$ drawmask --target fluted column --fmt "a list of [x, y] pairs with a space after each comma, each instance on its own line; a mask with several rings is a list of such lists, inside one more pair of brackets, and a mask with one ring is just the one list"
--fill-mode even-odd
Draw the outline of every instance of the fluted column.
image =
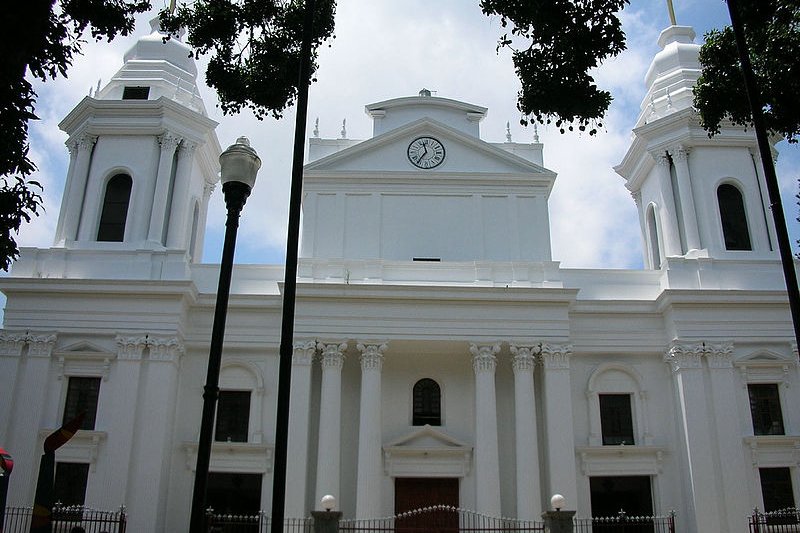
[[285, 516], [289, 518], [300, 518], [308, 516], [307, 501], [307, 466], [309, 462], [308, 452], [309, 444], [309, 426], [312, 364], [316, 349], [316, 342], [312, 340], [294, 342], [293, 348], [288, 435], [288, 449], [292, 451], [287, 458], [287, 478], [286, 483]]
[[181, 139], [170, 132], [166, 132], [157, 138], [161, 146], [157, 174], [152, 199], [152, 206], [147, 241], [164, 245], [163, 236], [167, 205], [171, 183], [173, 158], [177, 147]]
[[709, 422], [715, 424], [720, 457], [728, 458], [725, 463], [725, 467], [719, 470], [722, 480], [722, 501], [726, 508], [723, 516], [727, 518], [727, 524], [723, 522], [723, 531], [734, 531], [741, 528], [740, 517], [742, 509], [747, 509], [751, 503], [748, 492], [749, 476], [747, 470], [747, 461], [742, 445], [742, 421], [738, 415], [738, 411], [732, 407], [738, 404], [736, 390], [742, 384], [735, 373], [732, 362], [733, 344], [728, 342], [714, 344], [704, 343], [704, 353], [709, 369], [709, 375], [713, 399], [712, 416]]
[[322, 368], [322, 377], [320, 403], [319, 432], [315, 507], [321, 511], [320, 502], [321, 497], [329, 493], [341, 499], [340, 488], [341, 434], [341, 375], [344, 359], [344, 352], [347, 347], [347, 342], [335, 342], [329, 343], [319, 342], [318, 347], [322, 352], [321, 364]]
[[357, 482], [356, 505], [356, 518], [375, 518], [382, 516], [381, 509], [382, 500], [381, 496], [382, 474], [381, 470], [382, 450], [381, 415], [381, 375], [383, 355], [387, 348], [387, 343], [376, 343], [358, 342], [357, 347], [361, 355], [361, 387]]
[[169, 211], [166, 245], [170, 248], [188, 249], [191, 237], [187, 234], [187, 226], [191, 218], [193, 210], [189, 204], [189, 187], [191, 180], [192, 163], [197, 145], [193, 142], [184, 139], [180, 144], [178, 152], [178, 162], [173, 190], [171, 206], [166, 206]]
[[690, 173], [688, 162], [690, 149], [680, 146], [671, 151], [675, 167], [684, 226], [687, 250], [697, 250], [701, 249], [701, 243], [699, 233]]
[[712, 420], [706, 400], [707, 393], [703, 377], [702, 358], [704, 348], [702, 343], [674, 343], [664, 356], [664, 361], [671, 366], [677, 409], [677, 421], [686, 456], [683, 462], [689, 470], [679, 477], [684, 480], [683, 492], [686, 496], [689, 507], [686, 513], [686, 520], [691, 524], [690, 531], [707, 532], [723, 531], [721, 518], [720, 495], [717, 489], [717, 475], [714, 458], [712, 433], [709, 429], [709, 421]]
[[577, 486], [572, 401], [572, 394], [569, 362], [573, 348], [568, 344], [550, 344], [544, 343], [541, 349], [544, 383], [544, 410], [546, 426], [549, 476], [550, 484], [549, 494], [559, 493], [565, 497], [567, 502], [577, 502]]
[[[56, 242], [61, 243], [67, 240], [77, 240], [80, 221], [86, 199], [84, 197], [91, 160], [92, 151], [97, 139], [95, 135], [83, 134], [70, 148], [70, 154], [76, 153], [74, 164], [71, 164], [71, 171], [67, 179], [67, 184], [58, 227], [57, 231]], [[93, 199], [98, 202], [102, 199]]]
[[663, 205], [659, 206], [660, 219], [662, 227], [662, 237], [664, 240], [664, 248], [665, 256], [679, 256], [683, 254], [682, 246], [681, 245], [677, 211], [670, 172], [670, 161], [665, 152], [656, 157], [656, 161], [658, 170], [660, 187]]
[[535, 356], [539, 351], [538, 346], [528, 346], [511, 344], [510, 348], [513, 358], [515, 404], [515, 425], [517, 519], [532, 520], [539, 519], [542, 511], [541, 504], [538, 439], [536, 424], [536, 407], [533, 378], [535, 365]]
[[499, 459], [495, 379], [496, 355], [500, 350], [500, 344], [486, 345], [479, 345], [472, 343], [469, 348], [473, 356], [473, 367], [475, 374], [475, 466], [476, 488], [476, 511], [491, 516], [500, 516], [501, 512], [499, 468]]

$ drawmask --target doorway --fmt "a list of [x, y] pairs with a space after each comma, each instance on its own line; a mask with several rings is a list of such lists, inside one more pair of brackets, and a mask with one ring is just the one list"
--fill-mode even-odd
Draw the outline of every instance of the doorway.
[[[459, 507], [459, 478], [395, 478], [395, 515], [439, 505], [455, 508]], [[397, 519], [395, 524], [397, 533], [414, 533], [424, 531], [435, 533], [448, 533], [459, 532], [459, 517], [456, 510], [436, 509], [413, 514], [409, 516]]]

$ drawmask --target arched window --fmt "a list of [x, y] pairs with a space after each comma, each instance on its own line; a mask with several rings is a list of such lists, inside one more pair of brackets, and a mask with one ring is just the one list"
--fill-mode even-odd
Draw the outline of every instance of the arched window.
[[117, 174], [108, 181], [106, 188], [97, 236], [98, 241], [122, 242], [124, 240], [125, 228], [132, 186], [132, 178], [126, 174]]
[[436, 426], [441, 426], [441, 393], [439, 385], [433, 379], [425, 378], [420, 380], [414, 385], [413, 392], [413, 418], [412, 425], [417, 426], [427, 425]]
[[744, 200], [740, 191], [736, 186], [726, 183], [719, 186], [717, 190], [718, 203], [726, 250], [752, 250], [745, 209]]
[[656, 213], [654, 205], [650, 204], [648, 207], [646, 218], [647, 230], [651, 264], [653, 269], [657, 269], [661, 267], [660, 246], [659, 237], [656, 220]]

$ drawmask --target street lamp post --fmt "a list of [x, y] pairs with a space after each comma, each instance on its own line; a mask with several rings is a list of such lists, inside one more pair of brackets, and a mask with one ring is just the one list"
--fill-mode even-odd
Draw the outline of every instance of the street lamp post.
[[255, 182], [256, 175], [262, 162], [246, 137], [239, 137], [237, 141], [220, 155], [222, 189], [227, 209], [226, 228], [223, 247], [210, 347], [206, 382], [203, 395], [203, 406], [190, 520], [190, 533], [203, 533], [205, 522], [206, 492], [213, 433], [213, 426], [219, 389], [219, 377], [236, 239], [241, 212]]

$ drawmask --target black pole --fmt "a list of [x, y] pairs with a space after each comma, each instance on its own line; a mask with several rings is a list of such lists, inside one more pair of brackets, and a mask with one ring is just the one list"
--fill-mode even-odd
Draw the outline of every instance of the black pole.
[[763, 117], [761, 98], [752, 67], [738, 6], [738, 0], [728, 0], [728, 7], [740, 60], [742, 74], [752, 114], [752, 119], [764, 172], [777, 239], [786, 285], [797, 347], [800, 348], [800, 295], [791, 247], [783, 210], [779, 187]]
[[279, 365], [273, 483], [271, 533], [283, 533], [288, 435], [289, 407], [291, 379], [291, 362], [293, 347], [297, 266], [304, 156], [308, 99], [308, 89], [310, 81], [311, 46], [315, 0], [306, 0], [300, 62], [293, 159], [286, 256], [281, 336], [279, 351]]
[[190, 525], [190, 533], [204, 533], [207, 482], [209, 469], [215, 412], [219, 389], [218, 387], [225, 327], [227, 314], [234, 255], [240, 213], [252, 189], [247, 185], [236, 180], [224, 184], [222, 188], [227, 208], [226, 230], [224, 239], [210, 349], [206, 383], [203, 396], [204, 399], [192, 502]]

